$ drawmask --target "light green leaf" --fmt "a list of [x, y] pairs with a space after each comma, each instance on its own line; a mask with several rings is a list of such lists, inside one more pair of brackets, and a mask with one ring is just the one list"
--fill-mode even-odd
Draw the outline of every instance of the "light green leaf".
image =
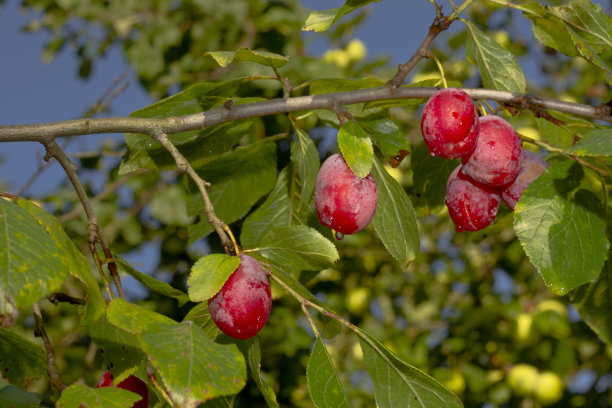
[[291, 265], [292, 267], [307, 270], [321, 270], [329, 267], [339, 260], [339, 255], [334, 245], [316, 230], [310, 227], [299, 225], [277, 227], [269, 231], [263, 238], [259, 245], [258, 252], [272, 262], [279, 265]]
[[[59, 288], [69, 273], [80, 274], [89, 273], [89, 267], [71, 241], [67, 239], [58, 221], [38, 207], [38, 211], [35, 216], [31, 212], [35, 206], [26, 200], [21, 200], [18, 204], [0, 197], [0, 316], [17, 313], [15, 308], [25, 308]], [[87, 266], [87, 271], [80, 270]], [[44, 223], [51, 220], [51, 224]]]
[[466, 57], [469, 61], [477, 66], [480, 72], [483, 84], [487, 88], [518, 93], [526, 93], [526, 82], [523, 72], [514, 55], [500, 45], [479, 29], [471, 22], [465, 21], [469, 32], [466, 45]]
[[[273, 189], [277, 177], [276, 146], [274, 142], [268, 139], [246, 146], [237, 148], [232, 152], [223, 155], [216, 160], [196, 170], [201, 177], [212, 185], [208, 189], [209, 197], [219, 219], [228, 224], [243, 217], [258, 200]], [[200, 221], [188, 227], [190, 235], [190, 244], [214, 231], [205, 217], [203, 202], [198, 191], [190, 197], [188, 209], [191, 214], [200, 213]]]
[[27, 388], [29, 384], [46, 376], [47, 365], [46, 352], [43, 347], [28, 340], [6, 329], [0, 330], [0, 371], [3, 377], [10, 381], [14, 386]]
[[207, 300], [214, 296], [223, 286], [227, 280], [240, 265], [240, 257], [236, 256], [229, 256], [225, 254], [211, 254], [197, 260], [193, 266], [189, 277], [187, 281], [189, 297], [193, 302], [199, 302]]
[[193, 408], [206, 401], [219, 396], [230, 395], [238, 392], [244, 387], [246, 380], [246, 366], [243, 356], [234, 344], [224, 345], [212, 342], [205, 334], [203, 330], [191, 321], [170, 325], [160, 324], [147, 328], [138, 339], [142, 348], [148, 356], [149, 361], [158, 373], [173, 402], [177, 405], [184, 408]]
[[247, 61], [279, 68], [285, 65], [289, 61], [289, 57], [288, 57], [273, 53], [264, 51], [257, 51], [251, 50], [245, 47], [241, 47], [235, 51], [223, 51], [205, 52], [204, 55], [209, 55], [222, 67], [226, 67], [233, 62], [240, 61]]
[[309, 391], [314, 404], [317, 408], [338, 407], [349, 407], [344, 390], [341, 384], [326, 348], [321, 338], [317, 336], [307, 367], [307, 379]]
[[607, 128], [605, 129], [594, 130], [589, 132], [573, 146], [567, 149], [568, 153], [574, 154], [580, 156], [591, 156], [595, 157], [608, 156], [612, 156], [612, 128]]
[[311, 95], [315, 95], [339, 92], [355, 90], [359, 89], [379, 87], [384, 85], [384, 81], [374, 77], [367, 77], [360, 79], [346, 79], [334, 78], [313, 80], [310, 84], [309, 91]]
[[568, 32], [565, 24], [560, 19], [549, 13], [545, 7], [539, 3], [535, 2], [531, 2], [523, 5], [524, 10], [523, 15], [531, 20], [533, 24], [533, 31], [534, 35], [539, 42], [546, 46], [557, 50], [569, 56], [577, 56], [578, 53]]
[[446, 194], [446, 187], [449, 175], [460, 164], [460, 160], [453, 160], [445, 159], [439, 156], [432, 156], [424, 143], [418, 143], [413, 149], [411, 156], [411, 169], [413, 170], [414, 192], [416, 197], [415, 204], [416, 207], [425, 207], [431, 210], [435, 210], [440, 208], [444, 205], [444, 201]]
[[157, 324], [172, 324], [177, 322], [165, 316], [132, 303], [120, 298], [114, 298], [109, 305], [106, 316], [109, 322], [119, 328], [133, 334], [139, 334], [151, 326]]
[[112, 387], [92, 388], [79, 384], [73, 384], [63, 390], [61, 396], [56, 404], [57, 408], [81, 408], [86, 401], [87, 408], [130, 408], [136, 402], [143, 398], [139, 395], [121, 388]]
[[240, 237], [242, 246], [247, 249], [256, 247], [265, 233], [271, 229], [278, 226], [289, 225], [291, 218], [292, 208], [289, 196], [289, 186], [287, 178], [288, 169], [284, 168], [279, 174], [274, 188], [262, 205], [247, 217], [243, 223]]
[[211, 317], [207, 302], [200, 302], [190, 310], [184, 318], [183, 321], [189, 320], [194, 322], [198, 326], [202, 328], [209, 339], [216, 340], [218, 336], [222, 334], [221, 330], [218, 327], [214, 322]]
[[353, 172], [359, 177], [364, 178], [370, 173], [374, 154], [372, 141], [368, 135], [359, 124], [349, 120], [339, 130], [337, 139], [338, 145], [346, 162]]
[[314, 191], [316, 179], [320, 166], [320, 162], [317, 149], [312, 140], [307, 133], [300, 129], [296, 130], [296, 139], [291, 146], [291, 161], [295, 172], [301, 183], [300, 195], [302, 203], [307, 203], [310, 199]]
[[586, 189], [584, 172], [578, 163], [570, 160], [554, 164], [525, 190], [516, 207], [514, 224], [517, 235], [527, 254], [542, 276], [548, 288], [555, 294], [563, 295], [578, 286], [596, 279], [600, 272], [607, 254], [608, 244], [605, 233], [605, 223], [601, 204], [594, 193]]
[[41, 400], [41, 397], [37, 394], [27, 392], [16, 387], [1, 379], [0, 380], [0, 406], [14, 408], [38, 408]]
[[344, 4], [341, 7], [332, 9], [315, 11], [311, 12], [302, 28], [302, 31], [311, 31], [320, 32], [325, 31], [338, 21], [344, 16], [358, 8], [379, 0], [346, 0]]
[[373, 168], [373, 176], [377, 183], [378, 197], [377, 208], [373, 220], [374, 227], [379, 237], [389, 252], [394, 258], [403, 263], [413, 260], [419, 251], [420, 243], [417, 222], [413, 207], [403, 188], [392, 176], [388, 174], [379, 160], [375, 157]]
[[120, 258], [114, 258], [113, 260], [117, 265], [121, 266], [123, 270], [151, 291], [157, 293], [170, 297], [175, 298], [178, 302], [180, 306], [184, 305], [189, 299], [188, 295], [178, 289], [174, 288], [166, 282], [160, 281], [135, 269], [126, 261]]
[[420, 408], [427, 407], [434, 407], [459, 408], [464, 406], [460, 400], [451, 392], [435, 380], [418, 369], [407, 364], [401, 360], [377, 340], [363, 330], [359, 329], [358, 333], [360, 344], [363, 354], [365, 367], [373, 381], [377, 406], [381, 408], [410, 407]]
[[597, 335], [603, 341], [609, 346], [612, 346], [612, 314], [608, 312], [612, 309], [612, 280], [609, 271], [610, 266], [606, 264], [603, 269], [602, 274], [596, 282], [580, 286], [570, 293], [570, 299], [578, 311], [581, 317]]

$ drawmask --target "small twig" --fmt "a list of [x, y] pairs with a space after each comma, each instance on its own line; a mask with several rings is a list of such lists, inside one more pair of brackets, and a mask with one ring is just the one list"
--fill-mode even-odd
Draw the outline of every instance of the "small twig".
[[291, 87], [287, 78], [283, 78], [278, 70], [274, 65], [270, 64], [277, 77], [279, 82], [280, 82], [283, 89], [283, 97], [286, 98], [290, 97], [291, 91]]
[[230, 239], [226, 233], [226, 224], [217, 217], [215, 213], [214, 208], [206, 190], [206, 183], [195, 171], [189, 162], [168, 138], [166, 134], [158, 129], [154, 130], [151, 134], [171, 155], [174, 159], [178, 169], [188, 175], [196, 185], [203, 199], [205, 212], [208, 222], [212, 225], [220, 238], [226, 254], [235, 255], [238, 247], [234, 246], [235, 240]]
[[[46, 160], [53, 156], [59, 162], [72, 184], [82, 204], [88, 219], [89, 247], [91, 252], [95, 260], [97, 254], [95, 246], [97, 241], [102, 248], [106, 258], [113, 258], [112, 254], [106, 243], [100, 226], [84, 188], [80, 181], [76, 171], [76, 167], [57, 144], [53, 139], [52, 141], [45, 143], [47, 153], [45, 157]], [[108, 268], [116, 287], [118, 293], [121, 298], [125, 298], [125, 296], [118, 272], [114, 263], [109, 263]], [[112, 300], [112, 293], [107, 287], [107, 292]]]
[[53, 347], [45, 329], [40, 309], [38, 304], [34, 303], [32, 306], [36, 324], [35, 336], [40, 337], [43, 341], [47, 354], [47, 371], [50, 383], [60, 392], [66, 387], [61, 381], [55, 362], [55, 357]]
[[316, 326], [307, 308], [308, 307], [305, 301], [303, 299], [300, 303], [302, 309], [316, 337], [319, 337], [320, 335], [319, 331]]
[[19, 195], [16, 195], [4, 192], [0, 192], [0, 196], [3, 197], [10, 198], [8, 199], [16, 200], [20, 198]]
[[55, 305], [61, 302], [63, 302], [75, 305], [85, 305], [86, 301], [81, 298], [77, 298], [61, 292], [56, 292], [48, 296], [48, 300]]

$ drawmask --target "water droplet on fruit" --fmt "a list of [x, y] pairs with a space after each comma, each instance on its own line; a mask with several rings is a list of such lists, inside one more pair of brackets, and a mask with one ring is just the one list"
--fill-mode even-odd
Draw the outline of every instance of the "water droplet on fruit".
[[429, 154], [433, 157], [437, 156], [436, 155], [436, 153], [432, 152]]
[[338, 231], [336, 231], [335, 234], [336, 239], [338, 240], [342, 240], [344, 236], [344, 234]]

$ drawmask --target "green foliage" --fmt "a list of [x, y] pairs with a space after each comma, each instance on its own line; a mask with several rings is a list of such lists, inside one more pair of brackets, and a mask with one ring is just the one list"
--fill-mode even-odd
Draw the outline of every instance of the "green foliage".
[[[106, 368], [118, 380], [134, 374], [147, 382], [154, 407], [324, 407], [523, 406], [536, 404], [534, 394], [522, 395], [505, 379], [513, 366], [531, 366], [535, 373], [552, 372], [568, 385], [577, 371], [590, 370], [600, 379], [609, 374], [612, 342], [610, 244], [610, 127], [551, 110], [530, 112], [530, 103], [508, 107], [513, 125], [525, 138], [524, 147], [542, 155], [552, 166], [526, 189], [513, 213], [502, 203], [495, 223], [479, 233], [456, 233], [444, 207], [446, 180], [459, 161], [431, 157], [420, 136], [420, 109], [425, 102], [423, 92], [410, 99], [395, 99], [390, 87], [388, 99], [293, 113], [249, 117], [167, 136], [203, 180], [216, 216], [234, 233], [240, 251], [256, 258], [269, 271], [274, 305], [266, 326], [255, 338], [235, 341], [219, 331], [206, 305], [240, 263], [238, 256], [227, 256], [210, 223], [202, 193], [160, 143], [147, 134], [126, 133], [120, 162], [103, 154], [80, 161], [88, 172], [100, 174], [113, 189], [90, 200], [113, 258], [103, 260], [91, 224], [66, 212], [81, 205], [72, 189], [64, 186], [41, 200], [43, 209], [24, 199], [0, 199], [0, 406], [130, 407], [138, 397], [122, 389], [91, 389]], [[277, 99], [288, 107], [297, 99], [315, 101], [323, 94], [384, 87], [395, 71], [388, 57], [349, 56], [350, 40], [367, 12], [376, 12], [375, 0], [347, 0], [338, 8], [307, 13], [296, 0], [220, 0], [119, 2], [26, 0], [23, 7], [40, 10], [27, 29], [50, 31], [43, 57], [49, 61], [62, 50], [77, 49], [80, 75], [86, 78], [109, 47], [119, 47], [147, 93], [160, 100], [131, 114], [132, 118], [162, 118], [185, 115], [231, 115], [234, 106]], [[529, 93], [605, 107], [610, 99], [610, 17], [590, 0], [545, 6], [537, 2], [514, 4], [496, 1], [464, 3], [463, 24], [449, 21], [456, 30], [441, 32], [432, 44], [450, 87], [475, 86], [518, 93]], [[358, 177], [371, 173], [377, 183], [378, 203], [372, 226], [340, 240], [329, 240], [332, 232], [319, 224], [314, 206], [315, 184], [321, 161], [339, 150]], [[60, 396], [45, 380], [48, 360], [43, 342], [35, 339], [30, 306], [38, 301], [64, 388]], [[432, 59], [419, 61], [401, 90], [442, 86], [437, 64]], [[559, 406], [600, 406], [611, 393], [600, 385], [580, 394], [565, 388]], [[126, 288], [126, 300], [115, 296], [108, 263], [115, 263]], [[312, 54], [307, 41], [324, 41], [344, 59]], [[43, 299], [58, 290], [78, 299], [78, 305], [52, 304]], [[146, 269], [134, 255], [152, 247], [155, 255]], [[94, 195], [99, 188], [89, 175], [81, 178], [87, 194]], [[533, 23], [533, 33], [515, 34], [521, 19]], [[491, 111], [508, 108], [492, 101]], [[300, 29], [316, 32], [301, 38]]]

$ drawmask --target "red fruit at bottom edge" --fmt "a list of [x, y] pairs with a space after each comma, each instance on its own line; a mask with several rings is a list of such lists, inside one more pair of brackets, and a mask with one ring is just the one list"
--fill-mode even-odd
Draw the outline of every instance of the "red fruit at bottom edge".
[[[131, 408], [148, 408], [149, 402], [148, 389], [146, 383], [139, 378], [133, 375], [131, 375], [115, 386], [135, 393], [141, 396], [141, 399], [133, 404]], [[113, 382], [109, 371], [106, 370], [95, 388], [108, 387], [113, 387]]]
[[447, 184], [446, 197], [445, 202], [448, 208], [450, 217], [454, 221], [457, 231], [475, 231], [480, 230], [488, 226], [495, 220], [501, 199], [499, 192], [495, 189], [478, 183], [471, 179], [462, 172], [462, 166], [460, 165], [450, 174]]
[[256, 335], [263, 327], [267, 321], [271, 310], [271, 294], [270, 285], [265, 271], [258, 261], [247, 255], [242, 254], [240, 257], [241, 263], [225, 283], [220, 291], [208, 301], [211, 317], [222, 332], [235, 339], [247, 339]]
[[376, 209], [378, 196], [376, 182], [370, 173], [364, 179], [354, 174], [340, 154], [334, 154], [327, 159], [321, 167], [316, 180], [315, 199], [315, 206], [321, 224], [329, 227], [343, 234], [352, 234], [363, 229], [371, 222]]

